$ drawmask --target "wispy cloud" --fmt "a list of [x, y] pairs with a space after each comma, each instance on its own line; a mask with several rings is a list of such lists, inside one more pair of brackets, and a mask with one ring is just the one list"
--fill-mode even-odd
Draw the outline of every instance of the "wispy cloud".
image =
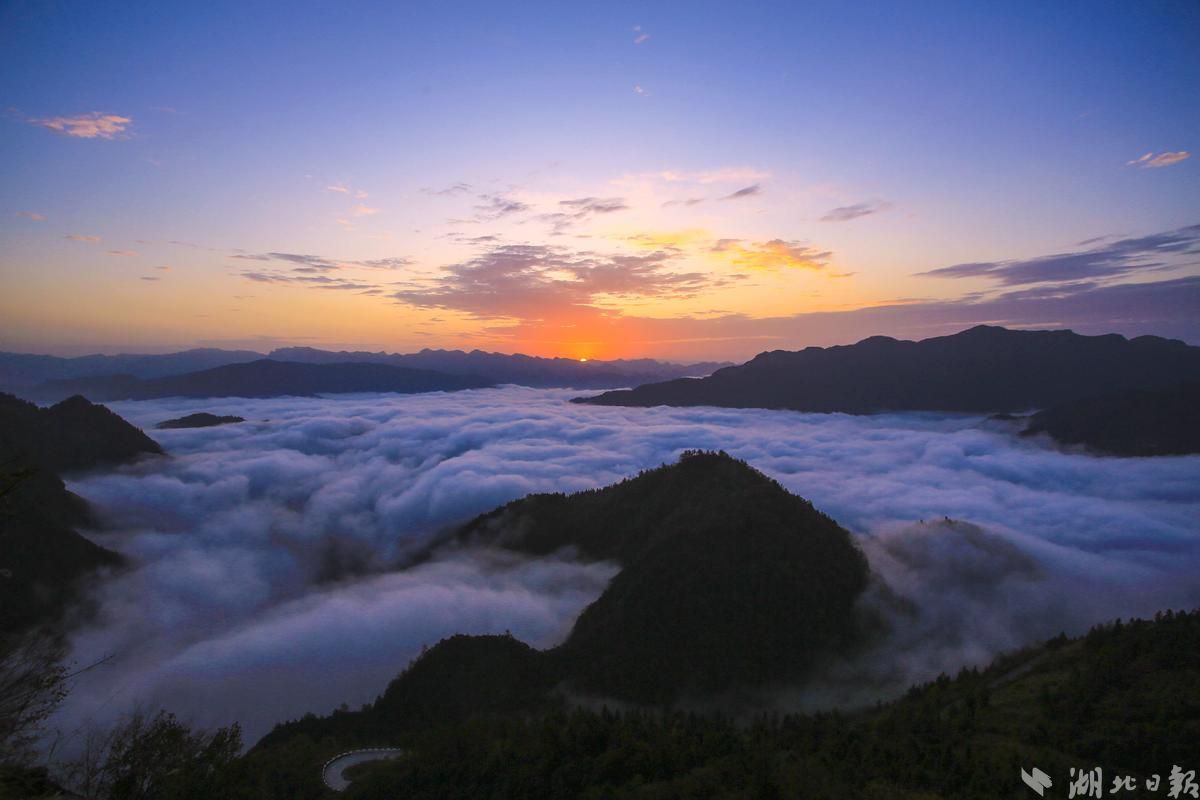
[[358, 204], [352, 208], [350, 212], [352, 216], [356, 217], [369, 216], [379, 213], [380, 209], [368, 206], [364, 204]]
[[[366, 292], [377, 293], [379, 287], [373, 284], [360, 282], [347, 279], [331, 277], [327, 275], [300, 275], [287, 273], [255, 271], [245, 271], [239, 275], [249, 280], [261, 283], [274, 284], [295, 285], [313, 288], [331, 290], [355, 290]], [[294, 273], [303, 271], [298, 269], [291, 272]]]
[[1118, 239], [1087, 250], [1008, 261], [964, 263], [923, 272], [917, 275], [948, 278], [988, 278], [1006, 286], [1119, 278], [1135, 273], [1158, 272], [1198, 262], [1195, 257], [1200, 256], [1200, 223], [1176, 230], [1144, 236]]
[[638, 45], [642, 44], [651, 38], [649, 33], [648, 33], [643, 30], [641, 25], [635, 25], [632, 30], [634, 34], [633, 44]]
[[323, 190], [330, 192], [347, 195], [351, 195], [357, 199], [365, 199], [369, 196], [368, 192], [360, 189], [356, 189], [342, 182], [328, 185]]
[[468, 193], [472, 191], [472, 185], [463, 182], [459, 182], [441, 189], [434, 189], [430, 187], [422, 187], [419, 191], [425, 194], [439, 196], [455, 196]]
[[20, 217], [23, 217], [32, 221], [39, 222], [43, 221], [47, 218], [43, 214], [29, 211], [19, 211], [15, 214]]
[[633, 92], [641, 96], [648, 96], [649, 92], [643, 86], [639, 85], [635, 85], [633, 88]]
[[587, 220], [596, 215], [615, 213], [629, 208], [624, 199], [619, 197], [600, 198], [595, 196], [558, 201], [558, 206], [561, 211], [539, 215], [538, 219], [550, 224], [553, 233], [559, 234], [571, 227]]
[[31, 124], [50, 129], [68, 136], [79, 138], [93, 138], [114, 139], [124, 132], [132, 123], [132, 118], [101, 112], [91, 112], [69, 117], [38, 118], [29, 120]]
[[889, 203], [883, 202], [865, 202], [834, 208], [821, 217], [819, 221], [828, 222], [845, 222], [883, 211], [891, 207]]
[[106, 252], [111, 255], [123, 257], [133, 257], [140, 255], [137, 251], [121, 249], [113, 249]]
[[81, 242], [96, 243], [101, 242], [101, 237], [89, 235], [69, 234], [63, 237], [68, 240]]
[[1166, 151], [1159, 153], [1149, 152], [1134, 160], [1127, 162], [1127, 166], [1134, 166], [1142, 168], [1161, 168], [1182, 162], [1190, 157], [1190, 153], [1186, 151]]
[[477, 213], [473, 221], [491, 221], [530, 210], [530, 206], [524, 202], [496, 193], [485, 193], [478, 196], [481, 202], [474, 207]]
[[706, 199], [704, 198], [693, 197], [666, 201], [660, 205], [665, 208], [676, 206], [682, 206], [689, 207], [703, 203]]
[[308, 273], [329, 272], [346, 269], [389, 270], [396, 270], [412, 264], [412, 260], [404, 257], [390, 257], [377, 259], [355, 260], [338, 260], [316, 255], [281, 252], [257, 253], [235, 253], [228, 257], [232, 259], [247, 261], [269, 262], [273, 261], [284, 262], [294, 265], [293, 270]]
[[760, 195], [762, 191], [760, 184], [754, 184], [737, 190], [721, 198], [723, 200], [733, 200], [746, 198]]
[[648, 176], [668, 182], [690, 182], [702, 184], [741, 183], [748, 181], [761, 181], [770, 177], [770, 173], [753, 167], [725, 167], [710, 170], [692, 171], [664, 170], [656, 173], [652, 173]]

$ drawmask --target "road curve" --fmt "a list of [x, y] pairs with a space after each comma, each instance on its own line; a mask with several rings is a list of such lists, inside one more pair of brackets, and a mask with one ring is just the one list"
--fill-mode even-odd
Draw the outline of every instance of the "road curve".
[[325, 763], [322, 769], [322, 778], [326, 786], [335, 791], [341, 792], [349, 788], [350, 782], [343, 776], [343, 772], [350, 767], [365, 762], [395, 758], [406, 751], [395, 748], [369, 748], [345, 752], [336, 756]]

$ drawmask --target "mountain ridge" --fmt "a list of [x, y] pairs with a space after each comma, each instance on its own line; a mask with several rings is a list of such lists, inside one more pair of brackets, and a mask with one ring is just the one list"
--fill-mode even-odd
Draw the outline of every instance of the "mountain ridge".
[[612, 388], [687, 375], [703, 375], [728, 364], [724, 362], [677, 363], [652, 359], [581, 360], [558, 357], [548, 358], [517, 353], [507, 354], [477, 350], [423, 349], [413, 354], [359, 351], [331, 351], [301, 346], [275, 349], [266, 354], [253, 351], [200, 348], [165, 354], [90, 355], [68, 358], [44, 355], [0, 352], [0, 389], [27, 395], [50, 381], [93, 380], [92, 388], [107, 381], [118, 387], [128, 386], [130, 379], [151, 379], [184, 374], [232, 364], [268, 360], [302, 363], [378, 363], [407, 368], [426, 369], [453, 375], [473, 375], [498, 383], [512, 383], [543, 388], [564, 387], [586, 389]]
[[620, 406], [701, 405], [865, 414], [892, 411], [933, 411], [971, 413], [1028, 411], [1108, 391], [1163, 388], [1186, 379], [1200, 379], [1200, 347], [1149, 335], [1128, 339], [1117, 334], [1083, 336], [1067, 330], [1019, 331], [993, 326], [977, 326], [953, 335], [909, 342], [876, 335], [852, 345], [764, 352], [742, 365], [724, 368], [705, 378], [676, 380], [575, 399], [579, 403]]

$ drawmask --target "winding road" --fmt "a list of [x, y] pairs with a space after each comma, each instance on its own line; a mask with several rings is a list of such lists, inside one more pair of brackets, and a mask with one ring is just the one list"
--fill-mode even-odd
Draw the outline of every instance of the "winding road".
[[322, 769], [322, 778], [326, 786], [335, 791], [344, 791], [350, 786], [350, 781], [343, 776], [344, 771], [350, 767], [371, 761], [395, 758], [403, 754], [405, 750], [394, 748], [371, 748], [351, 751], [337, 755], [326, 763]]

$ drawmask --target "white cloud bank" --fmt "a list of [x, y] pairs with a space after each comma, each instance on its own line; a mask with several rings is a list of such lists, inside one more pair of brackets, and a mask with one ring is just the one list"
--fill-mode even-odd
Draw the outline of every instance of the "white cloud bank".
[[856, 417], [758, 410], [605, 408], [568, 404], [572, 392], [508, 387], [451, 394], [342, 396], [335, 399], [169, 400], [112, 404], [114, 411], [148, 429], [161, 420], [201, 410], [246, 417], [244, 424], [197, 430], [152, 431], [172, 457], [77, 479], [70, 486], [97, 506], [110, 527], [95, 538], [129, 555], [139, 566], [99, 589], [100, 621], [73, 640], [79, 662], [113, 652], [114, 661], [82, 677], [59, 717], [61, 726], [111, 718], [136, 704], [167, 707], [206, 727], [241, 720], [251, 742], [278, 720], [372, 700], [421, 647], [451, 633], [511, 632], [538, 647], [560, 642], [580, 610], [601, 593], [615, 568], [554, 560], [528, 561], [494, 553], [460, 554], [397, 572], [384, 572], [449, 525], [534, 491], [570, 491], [608, 484], [694, 448], [723, 449], [771, 475], [861, 537], [874, 568], [917, 606], [916, 616], [895, 612], [886, 666], [871, 666], [880, 683], [926, 679], [966, 661], [984, 663], [996, 652], [1110, 618], [1200, 604], [1200, 458], [1110, 459], [1060, 452], [969, 418], [920, 414]]

